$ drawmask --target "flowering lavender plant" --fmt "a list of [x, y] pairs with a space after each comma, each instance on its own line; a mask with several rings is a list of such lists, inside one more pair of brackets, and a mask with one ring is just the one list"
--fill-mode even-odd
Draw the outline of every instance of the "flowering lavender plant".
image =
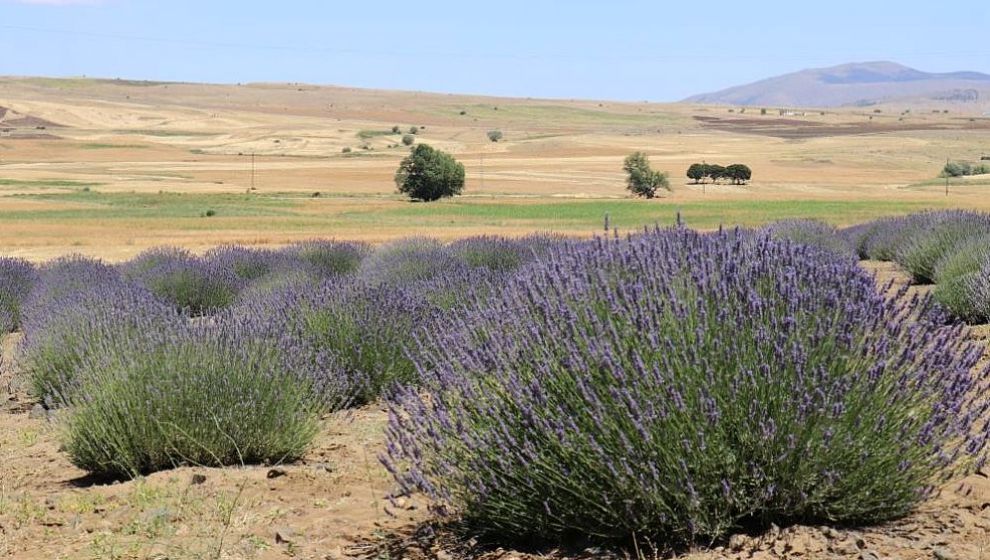
[[334, 384], [323, 383], [319, 372], [332, 371], [330, 355], [299, 346], [285, 337], [276, 337], [250, 320], [227, 314], [196, 323], [187, 323], [167, 331], [126, 332], [125, 336], [97, 341], [98, 348], [83, 357], [74, 381], [55, 395], [67, 408], [64, 418], [64, 446], [74, 464], [100, 476], [131, 477], [184, 464], [216, 466], [291, 461], [301, 456], [318, 431], [318, 417], [323, 411], [339, 406], [342, 395], [330, 392]]
[[833, 226], [822, 221], [802, 219], [776, 221], [763, 229], [772, 237], [776, 239], [787, 240], [802, 244], [814, 246], [842, 256], [850, 256], [856, 254], [855, 246]]
[[352, 273], [357, 269], [370, 250], [367, 245], [359, 243], [341, 242], [329, 240], [310, 240], [291, 245], [282, 250], [282, 254], [306, 264], [313, 274], [321, 278], [328, 278]]
[[243, 301], [234, 311], [240, 316], [257, 324], [265, 324], [269, 333], [280, 333], [300, 346], [326, 352], [334, 358], [330, 370], [321, 374], [332, 381], [332, 391], [346, 393], [350, 403], [360, 404], [374, 399], [391, 386], [413, 380], [415, 372], [410, 356], [415, 334], [435, 310], [418, 291], [407, 288], [373, 284], [357, 280], [342, 284], [331, 280], [319, 285], [290, 285], [257, 299]]
[[[18, 365], [28, 379], [32, 394], [49, 405], [56, 404], [51, 398], [73, 384], [83, 359], [107, 345], [113, 345], [123, 337], [135, 333], [152, 333], [178, 328], [185, 321], [172, 307], [158, 300], [144, 288], [124, 282], [109, 270], [83, 263], [58, 263], [43, 272], [41, 280], [25, 305], [24, 336], [17, 349]], [[74, 285], [81, 270], [91, 272], [103, 271], [107, 276], [87, 286]]]
[[472, 529], [497, 538], [559, 539], [577, 535], [611, 539], [645, 536], [663, 544], [714, 539], [743, 524], [811, 520], [852, 523], [875, 522], [903, 515], [949, 476], [983, 462], [987, 435], [987, 374], [972, 371], [982, 351], [962, 338], [960, 327], [944, 328], [929, 322], [910, 322], [927, 302], [903, 297], [887, 300], [855, 262], [812, 247], [735, 232], [706, 235], [677, 228], [614, 241], [572, 246], [508, 282], [500, 297], [475, 300], [467, 313], [430, 332], [417, 359], [423, 386], [401, 390], [391, 404], [384, 465], [395, 475], [399, 493], [424, 492], [442, 515], [459, 518]]
[[933, 283], [936, 279], [936, 268], [939, 262], [958, 251], [972, 239], [990, 236], [990, 215], [959, 210], [923, 213], [910, 218], [920, 224], [913, 234], [905, 237], [895, 253], [895, 260], [909, 272], [918, 283]]
[[565, 241], [561, 238], [545, 235], [532, 235], [519, 239], [491, 236], [472, 237], [453, 242], [447, 248], [453, 256], [472, 268], [486, 268], [494, 272], [511, 273], [525, 265], [547, 255], [555, 247]]
[[229, 306], [235, 300], [238, 288], [242, 283], [235, 270], [221, 259], [201, 259], [182, 249], [174, 248], [155, 248], [145, 252], [123, 266], [122, 270], [125, 278], [143, 286], [158, 297], [193, 315], [209, 314]]
[[20, 328], [22, 305], [37, 280], [37, 271], [31, 263], [22, 259], [10, 258], [0, 258], [0, 335], [8, 333]]
[[286, 265], [288, 258], [284, 253], [265, 249], [255, 249], [234, 245], [223, 245], [207, 251], [202, 260], [207, 263], [209, 268], [231, 274], [240, 281], [239, 285], [243, 285], [263, 277]]

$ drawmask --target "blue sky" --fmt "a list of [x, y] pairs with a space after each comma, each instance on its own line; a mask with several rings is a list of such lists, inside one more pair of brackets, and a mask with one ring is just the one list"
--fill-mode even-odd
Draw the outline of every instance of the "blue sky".
[[274, 81], [517, 96], [667, 101], [804, 68], [867, 60], [892, 60], [928, 71], [974, 70], [990, 73], [990, 4], [984, 0], [900, 3], [838, 0], [816, 5], [800, 2], [738, 2], [542, 1], [455, 2], [446, 0], [300, 1], [0, 0], [0, 75], [78, 76], [220, 82]]

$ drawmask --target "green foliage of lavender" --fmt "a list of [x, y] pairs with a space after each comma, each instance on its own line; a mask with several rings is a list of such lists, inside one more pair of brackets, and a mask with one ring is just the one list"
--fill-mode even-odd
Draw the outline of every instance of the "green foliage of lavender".
[[365, 244], [320, 240], [311, 240], [292, 245], [283, 250], [283, 253], [300, 260], [311, 268], [314, 274], [320, 277], [331, 277], [349, 274], [355, 271], [370, 251], [369, 247]]
[[143, 286], [158, 297], [172, 304], [178, 309], [193, 315], [207, 315], [230, 306], [236, 298], [240, 282], [234, 268], [223, 267], [222, 262], [202, 259], [195, 256], [183, 249], [173, 248], [155, 248], [145, 252], [123, 266], [122, 273], [126, 279]]
[[0, 335], [14, 331], [20, 328], [21, 320], [21, 308], [37, 280], [37, 271], [32, 264], [22, 259], [12, 258], [0, 258]]
[[320, 413], [340, 405], [341, 394], [331, 392], [328, 384], [315, 391], [318, 379], [306, 373], [322, 369], [317, 355], [302, 348], [277, 343], [254, 324], [221, 316], [208, 325], [190, 325], [153, 336], [135, 332], [112, 341], [104, 341], [99, 350], [85, 355], [71, 389], [56, 394], [67, 409], [64, 415], [64, 447], [74, 465], [100, 476], [131, 477], [180, 465], [222, 466], [260, 463], [271, 464], [295, 460], [302, 455], [318, 431]]
[[773, 239], [786, 240], [805, 245], [813, 246], [842, 256], [851, 256], [857, 253], [854, 247], [834, 226], [818, 220], [784, 220], [768, 225], [764, 229]]
[[935, 283], [934, 294], [936, 301], [957, 318], [972, 323], [990, 321], [990, 313], [984, 311], [990, 298], [990, 293], [983, 286], [979, 272], [990, 259], [990, 215], [962, 210], [925, 212], [901, 217], [883, 219], [845, 229], [838, 234], [854, 247], [861, 258], [895, 261], [911, 274], [914, 281], [923, 284]]
[[432, 309], [417, 291], [355, 280], [345, 284], [329, 280], [319, 285], [291, 285], [274, 290], [264, 297], [244, 301], [233, 311], [241, 317], [266, 318], [270, 331], [302, 347], [317, 349], [331, 357], [333, 362], [327, 365], [335, 382], [331, 388], [334, 392], [345, 393], [349, 404], [362, 404], [377, 398], [382, 392], [396, 384], [409, 382], [415, 379], [415, 368], [409, 356], [416, 333], [430, 316]]
[[990, 215], [972, 212], [954, 211], [955, 212], [931, 213], [929, 223], [914, 234], [905, 238], [903, 243], [896, 252], [895, 258], [912, 276], [918, 283], [933, 283], [936, 278], [936, 267], [938, 263], [956, 252], [971, 239], [990, 235]]
[[933, 291], [934, 298], [955, 316], [969, 323], [982, 323], [990, 321], [990, 293], [983, 278], [985, 274], [984, 270], [990, 265], [990, 234], [971, 238], [959, 246], [956, 251], [943, 258], [935, 267], [936, 285]]
[[71, 257], [55, 261], [41, 269], [39, 280], [24, 304], [23, 337], [18, 346], [17, 363], [28, 381], [31, 394], [51, 406], [53, 396], [72, 384], [85, 357], [131, 333], [138, 332], [148, 334], [177, 327], [182, 321], [178, 314], [140, 287], [125, 283], [112, 268], [100, 262], [79, 257]]
[[903, 516], [945, 479], [983, 464], [987, 440], [987, 372], [972, 373], [982, 349], [966, 342], [959, 327], [939, 327], [934, 321], [911, 322], [910, 317], [924, 316], [927, 302], [901, 297], [889, 301], [879, 294], [871, 278], [851, 260], [808, 246], [732, 232], [704, 235], [680, 229], [646, 234], [633, 239], [571, 246], [508, 282], [499, 297], [474, 300], [468, 313], [429, 331], [419, 362], [423, 386], [400, 391], [391, 406], [384, 463], [394, 474], [401, 493], [424, 492], [439, 511], [492, 538], [541, 540], [592, 537], [609, 540], [645, 537], [660, 545], [707, 541], [749, 524], [804, 522], [873, 523]]

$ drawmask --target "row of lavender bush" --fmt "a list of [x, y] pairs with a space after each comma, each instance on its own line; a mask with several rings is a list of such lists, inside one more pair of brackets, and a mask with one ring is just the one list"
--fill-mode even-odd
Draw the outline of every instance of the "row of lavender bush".
[[555, 244], [551, 238], [536, 236], [519, 240], [483, 238], [443, 245], [429, 240], [407, 240], [373, 250], [361, 244], [313, 241], [273, 251], [224, 246], [199, 257], [181, 249], [154, 248], [117, 267], [78, 256], [62, 258], [37, 268], [18, 260], [5, 261], [4, 275], [17, 289], [6, 290], [24, 335], [18, 347], [18, 364], [35, 396], [49, 408], [64, 408], [66, 447], [76, 464], [100, 475], [132, 476], [180, 464], [225, 464], [296, 459], [313, 435], [319, 413], [373, 400], [394, 384], [412, 382], [416, 370], [411, 359], [413, 334], [457, 305], [462, 296], [511, 273]]
[[790, 220], [768, 225], [766, 231], [776, 238], [812, 245], [839, 254], [880, 261], [894, 261], [903, 267], [917, 284], [934, 284], [933, 294], [936, 301], [954, 316], [970, 323], [990, 323], [990, 214], [959, 210], [921, 212], [905, 216], [885, 218], [840, 230], [816, 220]]
[[301, 456], [317, 432], [321, 413], [387, 396], [390, 413], [384, 462], [403, 493], [423, 492], [441, 514], [491, 537], [540, 540], [590, 537], [611, 540], [644, 537], [662, 545], [716, 539], [743, 525], [800, 520], [852, 523], [879, 521], [904, 514], [948, 477], [979, 467], [986, 458], [988, 373], [974, 369], [982, 350], [966, 341], [959, 329], [931, 319], [928, 299], [882, 296], [842, 236], [823, 225], [789, 221], [761, 231], [697, 233], [682, 227], [649, 231], [623, 239], [570, 241], [543, 236], [512, 240], [487, 236], [446, 244], [413, 238], [381, 247], [317, 241], [274, 251], [224, 247], [200, 257], [174, 249], [156, 249], [118, 267], [79, 257], [62, 259], [36, 269], [20, 261], [0, 261], [0, 286], [29, 286], [8, 292], [23, 331], [18, 360], [38, 396], [60, 412], [67, 452], [77, 465], [101, 475], [133, 476], [181, 464], [221, 465], [289, 461]]
[[884, 219], [846, 230], [843, 235], [855, 248], [861, 258], [895, 261], [906, 269], [918, 284], [936, 284], [933, 292], [935, 299], [953, 314], [967, 322], [980, 323], [990, 321], [990, 221], [990, 215], [971, 211], [950, 210], [924, 212], [901, 217]]

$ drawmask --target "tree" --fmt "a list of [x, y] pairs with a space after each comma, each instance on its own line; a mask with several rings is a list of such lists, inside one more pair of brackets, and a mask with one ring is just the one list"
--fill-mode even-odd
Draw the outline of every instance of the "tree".
[[972, 170], [971, 165], [967, 162], [949, 162], [944, 166], [942, 176], [945, 177], [957, 177], [966, 176], [972, 174]]
[[498, 142], [503, 138], [503, 134], [500, 130], [492, 130], [487, 133], [488, 139], [493, 142]]
[[411, 134], [407, 134], [402, 137], [402, 143], [406, 146], [411, 146], [415, 141], [415, 136]]
[[699, 163], [694, 163], [688, 168], [687, 173], [688, 178], [693, 180], [695, 184], [696, 184], [703, 180], [706, 175], [705, 171], [707, 166]]
[[705, 176], [711, 178], [713, 184], [717, 184], [718, 180], [726, 177], [726, 168], [720, 165], [716, 164], [706, 164], [705, 167]]
[[400, 131], [401, 130], [399, 125], [394, 125], [392, 128], [392, 132], [396, 134], [398, 134]]
[[732, 183], [737, 185], [744, 184], [750, 180], [752, 175], [751, 169], [747, 166], [743, 164], [732, 164], [725, 168], [724, 176], [732, 181]]
[[651, 168], [646, 154], [637, 151], [625, 159], [623, 168], [628, 175], [627, 184], [627, 189], [636, 195], [650, 199], [656, 197], [656, 192], [660, 189], [671, 190], [666, 173], [656, 171]]
[[420, 129], [416, 126], [411, 126], [409, 130], [409, 134], [415, 135], [418, 134], [419, 130]]
[[465, 168], [450, 155], [425, 144], [419, 144], [413, 149], [411, 154], [403, 159], [395, 175], [395, 181], [400, 193], [407, 194], [412, 200], [432, 201], [460, 194], [464, 188]]

